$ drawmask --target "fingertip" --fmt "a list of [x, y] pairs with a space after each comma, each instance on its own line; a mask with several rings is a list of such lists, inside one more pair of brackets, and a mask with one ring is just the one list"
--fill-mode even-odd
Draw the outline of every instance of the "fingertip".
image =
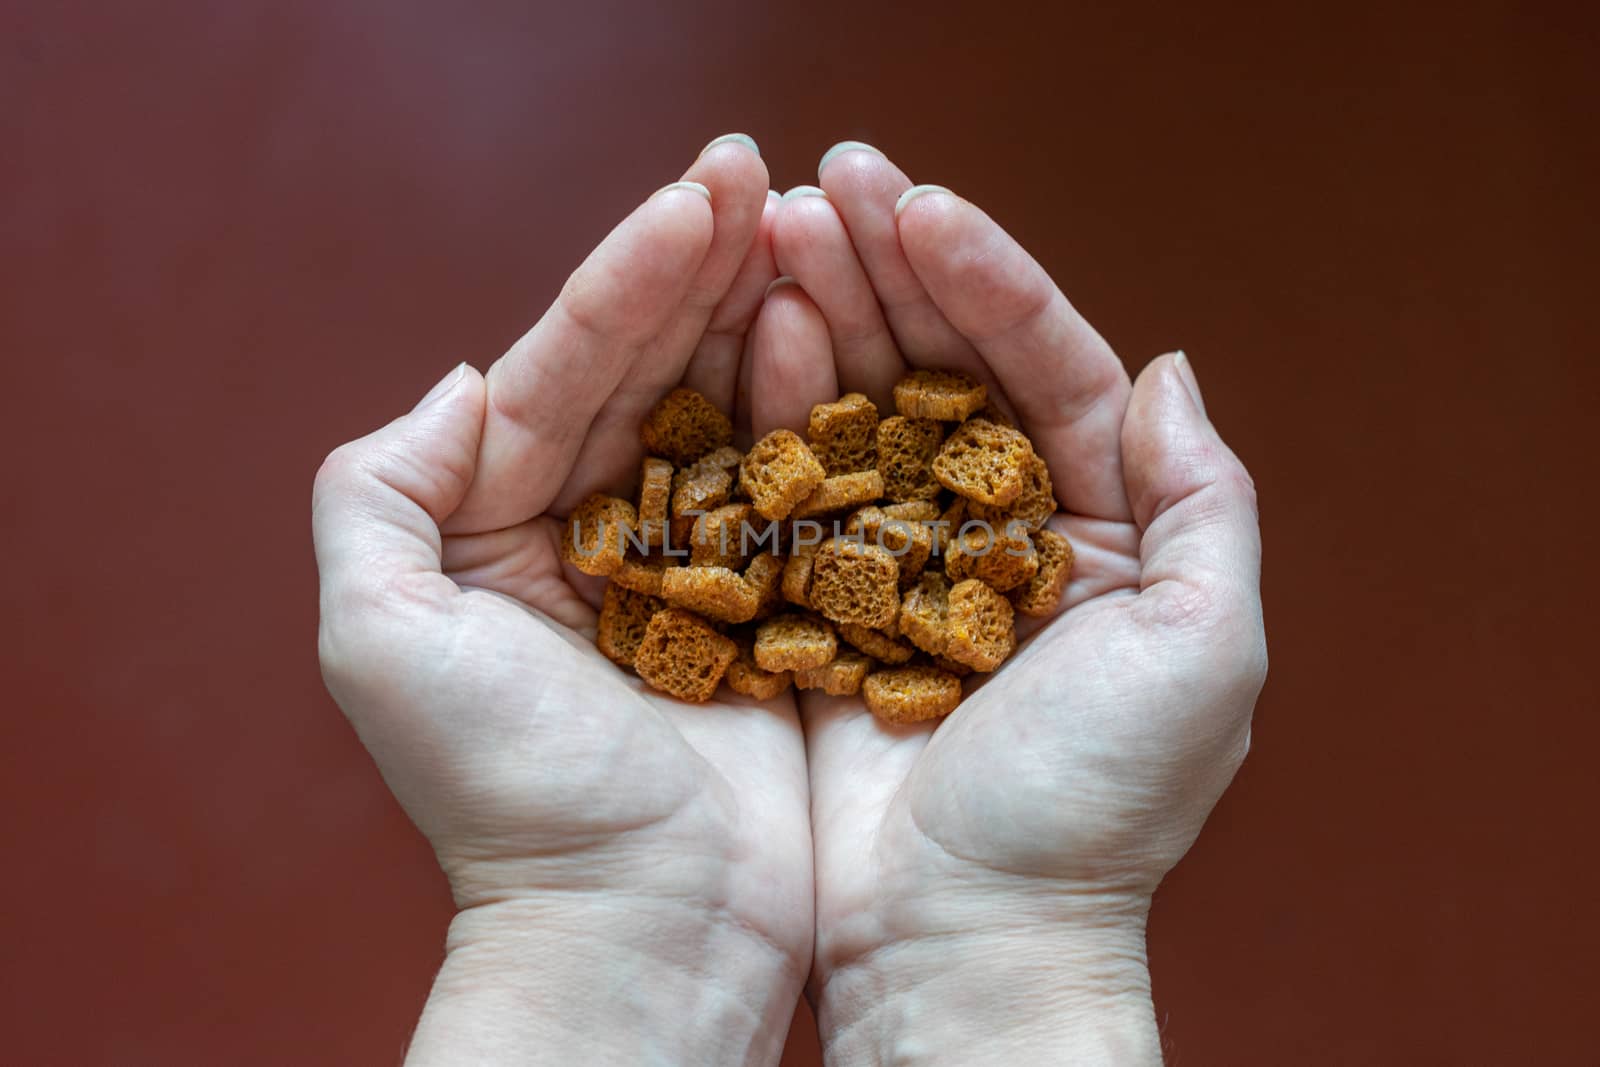
[[952, 197], [956, 196], [947, 187], [931, 184], [915, 185], [901, 193], [895, 202], [894, 213], [897, 219], [901, 216], [912, 203], [927, 197]]
[[871, 145], [860, 141], [846, 140], [837, 143], [829, 148], [820, 158], [817, 168], [817, 174], [819, 179], [830, 163], [847, 153], [858, 152], [880, 159], [886, 158], [882, 151]]

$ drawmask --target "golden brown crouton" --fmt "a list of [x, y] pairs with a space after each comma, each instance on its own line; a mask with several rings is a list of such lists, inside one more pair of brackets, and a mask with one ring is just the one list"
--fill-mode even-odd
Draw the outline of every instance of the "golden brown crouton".
[[876, 659], [889, 664], [902, 664], [911, 659], [916, 650], [911, 646], [895, 639], [883, 632], [853, 623], [843, 623], [839, 629], [839, 635], [860, 651]]
[[643, 556], [630, 552], [619, 569], [611, 575], [611, 581], [617, 585], [635, 592], [653, 596], [661, 596], [662, 574], [666, 569], [677, 566], [679, 562], [678, 558], [661, 555]]
[[762, 700], [772, 699], [788, 689], [792, 682], [792, 672], [787, 670], [774, 672], [765, 670], [756, 663], [753, 653], [753, 641], [748, 638], [738, 641], [738, 656], [728, 669], [725, 677], [728, 684], [735, 691]]
[[741, 623], [752, 619], [761, 605], [759, 595], [739, 573], [724, 567], [691, 567], [672, 567], [663, 572], [661, 595], [669, 604], [722, 622]]
[[901, 635], [929, 655], [943, 655], [948, 642], [949, 583], [944, 575], [934, 571], [926, 571], [904, 595], [898, 619], [898, 623]]
[[997, 530], [1004, 529], [1011, 521], [1021, 522], [1030, 530], [1040, 529], [1057, 509], [1047, 465], [1036, 453], [1024, 469], [1022, 491], [1008, 506], [997, 507], [975, 502], [969, 504], [967, 510], [971, 518], [986, 522]]
[[876, 408], [868, 398], [858, 393], [849, 393], [836, 402], [814, 405], [810, 415], [808, 433], [810, 447], [829, 476], [876, 469], [876, 436], [879, 416]]
[[1017, 430], [976, 419], [964, 423], [946, 440], [932, 463], [933, 474], [942, 485], [971, 501], [996, 506], [1008, 505], [1021, 494], [1024, 484], [1024, 472], [1029, 466], [1034, 454], [1030, 441]]
[[795, 614], [788, 614], [769, 619], [757, 628], [754, 649], [755, 662], [764, 669], [770, 671], [793, 670], [819, 666], [833, 659], [837, 651], [837, 642], [832, 627], [822, 621]]
[[821, 689], [827, 694], [836, 696], [853, 695], [859, 692], [862, 684], [873, 664], [871, 659], [861, 654], [852, 652], [842, 652], [832, 661], [816, 667], [802, 669], [794, 671], [794, 685], [800, 689]]
[[911, 666], [873, 672], [865, 681], [862, 691], [867, 708], [882, 721], [900, 724], [917, 722], [941, 717], [952, 712], [961, 700], [961, 685], [956, 677], [942, 670], [924, 666]]
[[702, 702], [712, 698], [724, 674], [737, 656], [736, 643], [690, 612], [668, 607], [655, 613], [650, 619], [634, 658], [634, 667], [641, 678], [653, 688], [687, 701]]
[[902, 416], [894, 416], [880, 421], [877, 433], [877, 468], [883, 479], [885, 496], [896, 502], [931, 499], [939, 493], [940, 485], [931, 468], [944, 438], [944, 429], [938, 421], [930, 419], [909, 419]]
[[972, 526], [954, 540], [946, 557], [946, 573], [953, 583], [972, 578], [981, 579], [997, 592], [1005, 592], [1030, 580], [1038, 570], [1037, 553], [1023, 526], [1019, 523], [1008, 530], [992, 530], [985, 526]]
[[621, 666], [631, 667], [651, 617], [667, 606], [660, 598], [634, 592], [613, 582], [607, 582], [598, 619], [596, 645], [603, 654]]
[[593, 494], [573, 511], [562, 531], [561, 548], [563, 559], [584, 573], [592, 575], [610, 575], [622, 566], [629, 534], [636, 528], [637, 514], [631, 503], [601, 494]]
[[692, 463], [713, 450], [729, 445], [732, 439], [731, 422], [703, 395], [689, 388], [678, 388], [670, 392], [657, 403], [647, 417], [640, 431], [641, 440], [647, 452], [667, 459], [679, 467]]
[[758, 442], [743, 459], [740, 469], [740, 484], [748, 493], [757, 511], [769, 520], [782, 520], [821, 484], [826, 475], [824, 469], [801, 439], [790, 430], [778, 429], [768, 434]]
[[983, 673], [993, 671], [1009, 656], [1015, 647], [1014, 615], [1011, 603], [979, 579], [968, 579], [953, 586], [950, 591], [947, 619], [948, 639], [943, 655]]
[[898, 613], [900, 601], [898, 589], [899, 564], [890, 552], [875, 545], [866, 545], [844, 538], [833, 538], [819, 548], [814, 558], [809, 598], [814, 608], [826, 617], [837, 622], [855, 622], [869, 627], [880, 628], [889, 624]]
[[986, 387], [965, 373], [940, 370], [916, 370], [900, 381], [894, 388], [894, 400], [899, 414], [911, 418], [927, 418], [959, 422], [984, 405], [987, 399]]
[[832, 476], [828, 477], [804, 500], [794, 507], [790, 514], [790, 518], [806, 518], [860, 506], [877, 500], [883, 493], [883, 479], [877, 470], [870, 470]]
[[1038, 558], [1038, 570], [1029, 582], [1012, 591], [1010, 597], [1017, 611], [1032, 616], [1048, 616], [1057, 610], [1069, 580], [1074, 558], [1073, 550], [1067, 538], [1049, 529], [1040, 529], [1032, 535]]

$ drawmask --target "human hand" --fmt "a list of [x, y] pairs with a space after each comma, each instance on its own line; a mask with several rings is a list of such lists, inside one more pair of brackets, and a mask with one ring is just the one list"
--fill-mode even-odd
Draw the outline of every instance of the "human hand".
[[788, 345], [784, 359], [758, 352], [751, 379], [790, 383], [758, 416], [756, 428], [802, 427], [811, 404], [854, 389], [891, 411], [890, 387], [909, 367], [954, 367], [986, 382], [996, 403], [1016, 416], [1048, 464], [1064, 512], [1051, 522], [1077, 550], [1072, 580], [1058, 616], [1019, 625], [1019, 651], [942, 722], [893, 728], [871, 717], [856, 699], [801, 693], [811, 783], [816, 872], [817, 946], [810, 989], [830, 1064], [901, 1063], [1159, 1062], [1144, 945], [1144, 923], [1156, 884], [1188, 849], [1249, 748], [1250, 715], [1267, 668], [1258, 588], [1259, 544], [1253, 483], [1207, 419], [1192, 369], [1180, 354], [1154, 360], [1131, 385], [1121, 363], [1022, 248], [976, 207], [941, 189], [920, 190], [876, 150], [843, 148], [824, 157], [819, 188], [790, 191], [773, 226], [777, 267], [799, 284], [774, 290], [812, 340]]
[[460, 908], [450, 930], [447, 958], [413, 1043], [412, 1062], [763, 1063], [776, 1061], [812, 950], [812, 880], [804, 749], [791, 697], [759, 705], [739, 698], [690, 707], [651, 691], [616, 669], [591, 644], [601, 583], [578, 580], [560, 564], [560, 517], [593, 490], [629, 481], [640, 462], [639, 423], [654, 401], [682, 381], [729, 409], [748, 331], [774, 272], [768, 236], [773, 206], [760, 156], [737, 139], [718, 139], [676, 184], [654, 194], [620, 224], [569, 280], [553, 307], [486, 375], [460, 367], [408, 415], [332, 453], [317, 476], [312, 512], [322, 589], [321, 659], [326, 680], [402, 805], [433, 846]]

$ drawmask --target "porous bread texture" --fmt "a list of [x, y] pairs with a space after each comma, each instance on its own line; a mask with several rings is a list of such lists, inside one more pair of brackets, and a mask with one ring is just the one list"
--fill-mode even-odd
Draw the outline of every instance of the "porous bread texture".
[[833, 659], [837, 651], [837, 641], [832, 627], [823, 621], [796, 614], [786, 614], [767, 620], [757, 628], [754, 649], [755, 663], [768, 671], [797, 670], [821, 666]]
[[1049, 529], [1040, 529], [1031, 534], [1038, 558], [1038, 567], [1034, 576], [1026, 583], [1011, 591], [1010, 598], [1017, 611], [1030, 616], [1041, 617], [1053, 614], [1059, 606], [1069, 580], [1074, 560], [1073, 548], [1067, 538]]
[[947, 575], [953, 583], [976, 577], [998, 592], [1004, 592], [1017, 587], [1030, 580], [1038, 570], [1037, 552], [1025, 528], [1019, 523], [1008, 530], [979, 525], [970, 526], [953, 541], [945, 559]]
[[869, 710], [883, 721], [899, 724], [919, 722], [941, 717], [952, 712], [961, 701], [961, 684], [957, 677], [943, 670], [926, 666], [909, 666], [877, 671], [867, 677], [862, 689], [863, 698]]
[[653, 457], [646, 457], [641, 464], [639, 505], [637, 510], [638, 528], [646, 545], [660, 547], [666, 539], [674, 471], [669, 461]]
[[747, 503], [735, 503], [722, 506], [706, 512], [697, 518], [690, 537], [690, 562], [692, 566], [720, 566], [741, 571], [745, 566], [751, 539], [744, 534], [751, 521], [754, 509]]
[[675, 607], [697, 613], [718, 621], [740, 623], [752, 620], [761, 605], [760, 596], [738, 572], [725, 567], [674, 567], [663, 572], [661, 597]]
[[743, 575], [745, 584], [753, 591], [757, 605], [753, 619], [765, 619], [777, 613], [784, 604], [783, 585], [785, 564], [783, 559], [770, 553], [761, 553], [752, 558]]
[[944, 427], [936, 420], [893, 416], [880, 421], [877, 431], [877, 468], [884, 481], [884, 495], [894, 502], [932, 499], [939, 493], [940, 485], [931, 468], [944, 439]]
[[967, 513], [971, 518], [985, 522], [998, 530], [1003, 529], [1012, 522], [1020, 522], [1030, 530], [1040, 529], [1059, 506], [1053, 495], [1053, 487], [1045, 461], [1036, 452], [1023, 469], [1023, 485], [1019, 494], [1009, 505], [998, 507], [975, 502], [968, 503]]
[[733, 485], [733, 475], [730, 470], [717, 464], [701, 461], [679, 470], [674, 476], [671, 504], [672, 514], [676, 517], [692, 516], [721, 507], [729, 501]]
[[738, 655], [726, 672], [725, 679], [730, 688], [737, 692], [761, 700], [773, 699], [792, 685], [792, 671], [767, 671], [756, 663], [753, 653], [753, 638], [738, 640]]
[[930, 418], [942, 421], [963, 421], [987, 402], [986, 387], [970, 376], [959, 372], [926, 369], [913, 371], [894, 386], [894, 400], [899, 415], [914, 418]]
[[655, 613], [650, 619], [634, 657], [634, 667], [639, 676], [651, 687], [686, 701], [703, 702], [711, 698], [728, 668], [737, 657], [737, 644], [690, 612], [668, 606]]
[[968, 500], [992, 506], [1003, 506], [1011, 503], [1021, 494], [1024, 484], [1024, 469], [1029, 465], [1034, 454], [1031, 443], [1018, 430], [977, 419], [969, 419], [958, 427], [943, 444], [931, 465], [933, 474], [940, 484]]
[[648, 453], [665, 458], [680, 467], [692, 463], [708, 453], [730, 444], [732, 440], [732, 425], [728, 418], [700, 393], [686, 386], [671, 391], [657, 403], [646, 418], [640, 429], [640, 439]]
[[861, 537], [865, 543], [883, 547], [896, 557], [900, 570], [899, 583], [903, 587], [921, 573], [931, 554], [934, 534], [924, 521], [902, 519], [890, 516], [886, 509], [870, 505], [860, 509], [851, 516], [846, 525], [845, 534]]
[[877, 470], [871, 470], [829, 476], [804, 500], [794, 507], [790, 514], [791, 518], [807, 518], [868, 504], [878, 499], [883, 493], [883, 479]]
[[777, 429], [766, 435], [745, 455], [740, 467], [740, 485], [761, 515], [770, 520], [782, 520], [820, 485], [826, 476], [825, 470], [798, 435], [786, 429]]
[[817, 404], [813, 407], [809, 418], [808, 437], [810, 448], [829, 476], [876, 469], [876, 439], [879, 416], [877, 409], [867, 397], [858, 393], [849, 393], [832, 403]]
[[969, 579], [958, 583], [950, 589], [946, 622], [948, 638], [942, 654], [979, 672], [992, 672], [1009, 656], [1015, 647], [1014, 614], [1011, 603], [979, 579]]
[[836, 537], [822, 545], [814, 557], [808, 597], [814, 609], [837, 623], [852, 622], [878, 629], [889, 624], [898, 614], [900, 599], [898, 589], [899, 566], [894, 556], [886, 550], [875, 545], [862, 544], [848, 538]]
[[781, 588], [784, 599], [793, 604], [807, 609], [811, 608], [809, 595], [813, 566], [813, 555], [794, 555], [784, 559]]
[[590, 496], [575, 509], [562, 528], [561, 551], [564, 560], [586, 574], [598, 576], [609, 576], [621, 567], [625, 557], [628, 535], [636, 528], [637, 514], [632, 504], [627, 501], [597, 493]]
[[872, 660], [864, 655], [849, 651], [841, 653], [834, 659], [820, 666], [794, 671], [794, 683], [797, 689], [820, 689], [830, 695], [838, 696], [853, 695], [858, 693], [873, 664]]
[[666, 606], [665, 602], [654, 596], [635, 592], [619, 585], [614, 580], [606, 584], [597, 626], [596, 645], [603, 654], [621, 666], [632, 667], [635, 655], [651, 618]]
[[678, 566], [679, 558], [662, 555], [643, 556], [630, 552], [625, 558], [621, 566], [610, 576], [612, 583], [635, 592], [658, 597], [661, 593], [662, 575], [667, 569]]
[[898, 618], [900, 635], [929, 655], [938, 656], [944, 654], [949, 638], [948, 621], [949, 599], [949, 583], [943, 574], [927, 570], [904, 595]]
[[915, 649], [909, 645], [895, 639], [882, 631], [873, 629], [854, 623], [844, 623], [839, 626], [839, 636], [860, 651], [887, 664], [902, 664], [910, 660], [915, 653]]

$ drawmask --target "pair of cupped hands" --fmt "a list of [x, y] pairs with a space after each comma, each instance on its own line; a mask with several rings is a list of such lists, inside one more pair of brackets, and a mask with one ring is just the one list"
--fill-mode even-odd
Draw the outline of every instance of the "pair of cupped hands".
[[[463, 364], [393, 423], [333, 451], [317, 476], [312, 510], [321, 583], [320, 655], [327, 684], [447, 874], [457, 905], [443, 965], [410, 1047], [413, 1063], [770, 1064], [778, 1060], [798, 994], [810, 996], [830, 1064], [1156, 1062], [1160, 1055], [1143, 938], [1153, 890], [1191, 844], [1249, 748], [1251, 712], [1267, 668], [1258, 583], [1260, 548], [1252, 480], [1209, 422], [1193, 370], [1181, 352], [1153, 359], [1136, 380], [1030, 256], [977, 206], [938, 186], [917, 186], [877, 149], [847, 141], [823, 157], [817, 186], [776, 195], [752, 140], [735, 134], [712, 141], [678, 181], [652, 194], [598, 245], [537, 324], [483, 375]], [[877, 721], [856, 698], [808, 692], [689, 705], [647, 690], [592, 647], [600, 585], [561, 564], [561, 517], [591, 492], [624, 490], [638, 473], [640, 421], [665, 392], [683, 383], [711, 397], [749, 435], [805, 427], [811, 406], [855, 390], [892, 414], [892, 384], [912, 367], [954, 368], [976, 376], [1030, 435], [1051, 473], [1077, 563], [1060, 614], [1022, 631], [1018, 652], [943, 722], [896, 727]]]

